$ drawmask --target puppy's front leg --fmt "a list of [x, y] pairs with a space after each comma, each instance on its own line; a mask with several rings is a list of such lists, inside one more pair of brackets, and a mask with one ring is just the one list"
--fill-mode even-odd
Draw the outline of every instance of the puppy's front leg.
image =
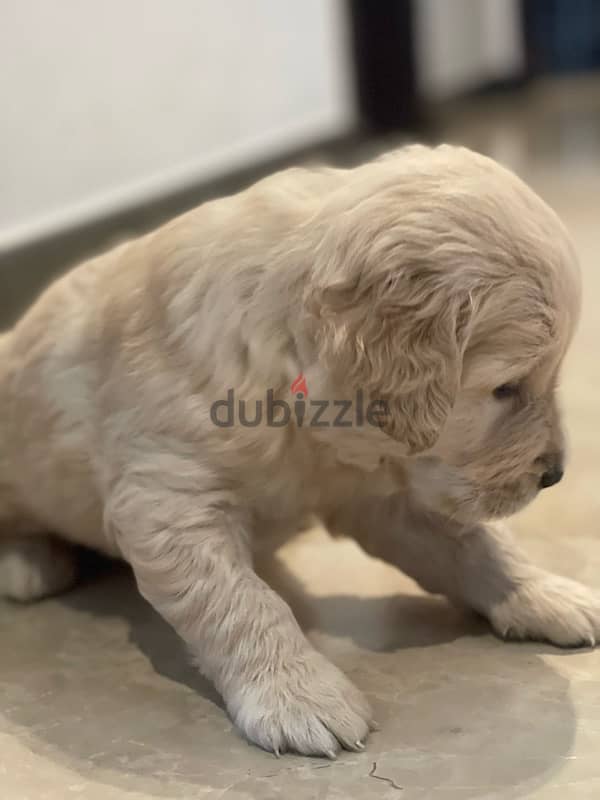
[[545, 571], [532, 564], [503, 525], [463, 525], [442, 516], [421, 509], [404, 497], [397, 496], [383, 500], [366, 498], [343, 510], [332, 523], [333, 527], [355, 537], [367, 552], [397, 566], [429, 592], [445, 595], [458, 604], [467, 605], [487, 617], [498, 634], [506, 638], [545, 640], [560, 646], [594, 645], [600, 638], [600, 594], [576, 582]]
[[371, 722], [370, 706], [360, 692], [340, 671], [308, 643], [287, 604], [256, 575], [251, 566], [248, 518], [219, 492], [193, 497], [121, 484], [114, 493], [107, 507], [108, 523], [134, 571], [141, 593], [185, 640], [197, 665], [222, 694], [232, 719], [250, 740], [277, 754], [290, 749], [303, 754], [334, 757], [341, 746], [353, 750], [361, 750]]

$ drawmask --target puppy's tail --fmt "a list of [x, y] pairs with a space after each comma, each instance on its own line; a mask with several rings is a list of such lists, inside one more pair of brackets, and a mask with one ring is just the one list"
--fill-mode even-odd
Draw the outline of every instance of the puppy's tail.
[[7, 424], [8, 383], [8, 378], [10, 366], [9, 363], [9, 344], [10, 334], [3, 331], [0, 335], [0, 464], [2, 459], [3, 441], [4, 438], [3, 433]]
[[9, 362], [10, 332], [0, 332], [0, 431], [2, 424], [2, 399], [7, 388], [6, 384], [8, 380]]
[[4, 445], [6, 438], [7, 427], [9, 423], [10, 381], [10, 376], [14, 367], [10, 356], [11, 340], [11, 331], [7, 332], [0, 332], [0, 466], [1, 468], [3, 453], [6, 449]]
[[5, 525], [6, 517], [10, 518], [12, 511], [12, 491], [10, 487], [10, 477], [9, 450], [8, 446], [10, 389], [9, 378], [11, 368], [10, 359], [10, 332], [0, 333], [0, 535]]

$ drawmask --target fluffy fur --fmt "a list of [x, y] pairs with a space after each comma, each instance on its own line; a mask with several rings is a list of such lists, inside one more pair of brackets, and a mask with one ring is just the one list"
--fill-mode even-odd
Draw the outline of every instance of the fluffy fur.
[[[315, 513], [334, 531], [355, 537], [367, 551], [396, 565], [429, 589], [482, 612], [502, 636], [536, 637], [564, 645], [593, 644], [600, 633], [600, 600], [592, 591], [532, 566], [504, 531], [485, 522], [511, 513], [535, 497], [543, 475], [561, 468], [564, 444], [555, 398], [556, 380], [579, 313], [579, 276], [571, 242], [556, 215], [514, 175], [488, 159], [464, 149], [409, 147], [352, 170], [291, 169], [268, 178], [237, 195], [205, 204], [152, 233], [79, 266], [49, 288], [12, 331], [0, 338], [0, 593], [31, 600], [72, 582], [66, 542], [80, 542], [128, 560], [143, 594], [185, 640], [200, 670], [214, 681], [237, 725], [250, 739], [267, 749], [334, 756], [339, 748], [361, 749], [372, 722], [368, 703], [357, 688], [307, 642], [287, 605], [252, 570], [252, 543], [274, 531], [289, 536]], [[289, 385], [302, 372], [312, 400], [353, 399], [359, 391], [386, 404], [378, 424], [313, 427], [293, 419], [287, 424], [221, 427], [211, 419], [211, 404], [232, 389], [251, 418], [256, 400], [294, 400]], [[47, 538], [48, 531], [60, 535], [65, 544]], [[332, 404], [322, 419], [332, 422]]]

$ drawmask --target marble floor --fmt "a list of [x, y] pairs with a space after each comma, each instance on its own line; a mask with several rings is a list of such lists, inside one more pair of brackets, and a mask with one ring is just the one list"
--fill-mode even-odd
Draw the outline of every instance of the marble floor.
[[[443, 798], [447, 800], [529, 798], [585, 800], [600, 797], [600, 650], [562, 651], [540, 643], [506, 644], [493, 637], [485, 623], [421, 592], [404, 576], [362, 554], [352, 542], [331, 542], [323, 531], [312, 529], [260, 564], [262, 573], [287, 597], [310, 638], [368, 694], [382, 730], [371, 735], [365, 753], [344, 753], [334, 762], [287, 755], [279, 759], [247, 744], [232, 727], [214, 690], [189, 667], [179, 640], [138, 595], [128, 571], [120, 566], [92, 565], [87, 582], [66, 595], [32, 606], [0, 605], [0, 797], [4, 800], [122, 800], [188, 798], [323, 800], [354, 798]], [[584, 82], [545, 85], [501, 99], [478, 101], [448, 115], [444, 122], [444, 138], [472, 145], [513, 166], [556, 208], [573, 232], [582, 261], [585, 285], [583, 319], [563, 376], [562, 397], [570, 435], [571, 457], [565, 479], [513, 521], [521, 540], [540, 564], [600, 588], [600, 423], [600, 83]]]

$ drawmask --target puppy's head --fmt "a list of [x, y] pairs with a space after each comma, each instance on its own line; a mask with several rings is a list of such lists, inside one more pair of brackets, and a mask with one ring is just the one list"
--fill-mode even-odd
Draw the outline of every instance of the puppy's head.
[[346, 186], [326, 200], [321, 217], [322, 230], [306, 302], [313, 318], [321, 362], [345, 391], [361, 390], [384, 403], [388, 409], [381, 426], [397, 450], [382, 445], [384, 455], [406, 460], [410, 481], [424, 504], [464, 521], [503, 516], [514, 512], [563, 475], [564, 445], [555, 393], [560, 367], [578, 319], [580, 298], [579, 275], [573, 248], [560, 220], [521, 180], [489, 159], [461, 148], [443, 146], [434, 150], [412, 146], [355, 171]]

